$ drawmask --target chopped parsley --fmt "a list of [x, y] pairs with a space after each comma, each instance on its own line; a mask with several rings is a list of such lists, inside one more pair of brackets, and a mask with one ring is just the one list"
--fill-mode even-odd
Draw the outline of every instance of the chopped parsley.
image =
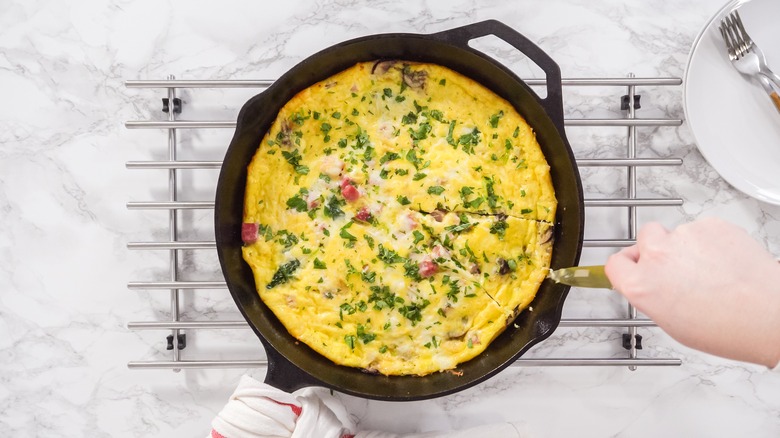
[[281, 284], [287, 283], [293, 277], [293, 273], [300, 267], [300, 262], [296, 259], [295, 259], [280, 266], [274, 274], [271, 281], [266, 285], [266, 289], [270, 289]]
[[376, 276], [376, 272], [369, 271], [365, 271], [361, 273], [361, 279], [367, 283], [374, 283]]
[[373, 158], [375, 153], [375, 149], [372, 146], [368, 145], [365, 149], [365, 150], [363, 154], [363, 160], [365, 161], [369, 161]]
[[345, 335], [344, 340], [345, 338], [345, 343], [351, 348], [349, 349], [353, 349], [355, 348], [355, 344], [356, 338], [354, 335]]
[[315, 258], [313, 263], [314, 267], [314, 269], [327, 269], [326, 264], [326, 263], [321, 261], [317, 258]]
[[395, 160], [400, 158], [399, 154], [395, 152], [386, 152], [380, 159], [380, 164], [383, 164], [387, 162]]
[[407, 205], [411, 204], [411, 201], [405, 196], [398, 195], [397, 200], [401, 205]]
[[334, 195], [332, 195], [327, 201], [323, 211], [326, 217], [334, 218], [334, 219], [344, 215], [344, 212], [339, 208], [344, 205], [345, 205], [346, 201], [341, 200]]
[[409, 133], [413, 140], [417, 141], [426, 139], [431, 130], [431, 126], [428, 122], [422, 122], [419, 126], [417, 130], [409, 128]]
[[385, 285], [379, 286], [372, 286], [369, 288], [371, 292], [368, 299], [368, 303], [373, 303], [373, 308], [376, 310], [381, 310], [385, 308], [393, 309], [397, 304], [401, 304], [404, 302], [403, 298], [397, 296], [391, 292], [389, 287]]
[[441, 111], [437, 110], [431, 110], [431, 111], [427, 113], [428, 117], [431, 119], [444, 123], [445, 121], [443, 118], [443, 114]]
[[413, 112], [409, 112], [408, 114], [403, 116], [401, 122], [403, 125], [416, 124], [417, 122], [417, 116], [418, 115]]
[[460, 292], [459, 286], [457, 280], [449, 282], [449, 290], [447, 293], [447, 297], [451, 299], [454, 303], [458, 301], [458, 297], [457, 296]]
[[394, 251], [386, 248], [380, 243], [378, 246], [379, 251], [378, 254], [378, 258], [387, 264], [391, 264], [403, 262], [405, 259]]
[[415, 149], [410, 149], [407, 153], [405, 157], [407, 161], [414, 165], [415, 169], [419, 169], [422, 162], [420, 158], [418, 158]]
[[468, 217], [464, 214], [459, 215], [460, 220], [460, 224], [445, 227], [445, 230], [456, 234], [470, 229], [478, 224], [477, 222], [469, 222]]
[[[350, 241], [357, 241], [357, 237], [351, 234], [347, 231], [347, 227], [343, 227], [340, 231], [339, 236], [344, 239]], [[348, 223], [351, 224], [351, 223], [352, 222]]]
[[304, 165], [300, 165], [300, 161], [302, 157], [297, 149], [295, 149], [291, 152], [287, 151], [282, 151], [282, 155], [288, 163], [292, 165], [296, 173], [304, 175], [308, 174], [309, 168]]
[[324, 134], [324, 138], [323, 139], [326, 143], [330, 141], [330, 137], [329, 132], [331, 131], [332, 127], [333, 126], [326, 122], [323, 122], [320, 128], [323, 134]]
[[485, 181], [485, 185], [487, 194], [487, 201], [490, 208], [495, 209], [497, 206], [498, 201], [498, 197], [495, 193], [494, 186], [495, 183], [493, 179], [489, 177], [483, 177]]
[[426, 299], [422, 300], [399, 308], [399, 313], [403, 316], [411, 321], [413, 326], [422, 320], [422, 310], [431, 303]]
[[504, 113], [501, 109], [499, 112], [490, 116], [489, 121], [490, 124], [492, 128], [497, 128], [498, 126], [499, 121], [504, 115]]
[[301, 125], [302, 125], [304, 121], [310, 118], [309, 114], [308, 116], [303, 114], [303, 110], [300, 110], [292, 115], [290, 119], [296, 124], [300, 126]]
[[409, 278], [413, 280], [418, 282], [422, 280], [422, 278], [419, 271], [419, 267], [416, 262], [410, 259], [407, 259], [404, 264], [404, 271], [405, 271], [404, 275]]
[[506, 220], [502, 220], [498, 219], [492, 224], [490, 228], [490, 233], [498, 236], [499, 240], [503, 240], [505, 236], [506, 229], [508, 228], [508, 223]]
[[292, 233], [287, 230], [281, 230], [277, 233], [277, 237], [279, 237], [278, 243], [283, 244], [285, 248], [289, 248], [293, 246], [299, 242], [299, 239]]
[[474, 148], [480, 141], [480, 131], [475, 127], [471, 132], [463, 135], [459, 138], [458, 142], [462, 147], [463, 151], [469, 154], [474, 154]]
[[455, 120], [452, 120], [449, 125], [448, 132], [446, 139], [447, 143], [455, 148], [456, 146], [457, 148], [457, 143], [454, 138], [453, 135], [456, 122]]
[[484, 201], [484, 197], [478, 197], [474, 199], [469, 200], [470, 195], [474, 194], [474, 187], [464, 186], [459, 191], [462, 201], [464, 208], [478, 208]]
[[442, 186], [430, 186], [427, 190], [427, 194], [437, 195], [437, 196], [442, 194], [445, 190]]
[[308, 210], [308, 205], [304, 197], [308, 196], [308, 190], [301, 188], [299, 193], [288, 199], [286, 202], [287, 208], [295, 210], [299, 212], [304, 212]]
[[357, 338], [361, 340], [365, 344], [367, 344], [375, 339], [376, 335], [368, 332], [363, 324], [358, 324], [356, 331]]

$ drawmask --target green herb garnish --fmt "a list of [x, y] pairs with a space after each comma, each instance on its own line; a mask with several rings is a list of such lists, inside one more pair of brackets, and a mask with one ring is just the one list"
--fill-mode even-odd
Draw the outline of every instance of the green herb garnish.
[[490, 124], [492, 128], [497, 128], [499, 120], [504, 116], [504, 113], [501, 109], [499, 112], [490, 116], [489, 121]]
[[442, 194], [445, 190], [442, 186], [430, 186], [427, 190], [427, 194], [437, 195], [437, 196]]
[[296, 259], [295, 259], [280, 266], [274, 274], [271, 281], [266, 285], [266, 289], [271, 289], [274, 287], [287, 282], [291, 279], [293, 274], [300, 266], [300, 262]]
[[379, 251], [378, 254], [378, 258], [387, 264], [391, 264], [403, 262], [405, 259], [394, 251], [386, 248], [380, 243], [378, 246]]

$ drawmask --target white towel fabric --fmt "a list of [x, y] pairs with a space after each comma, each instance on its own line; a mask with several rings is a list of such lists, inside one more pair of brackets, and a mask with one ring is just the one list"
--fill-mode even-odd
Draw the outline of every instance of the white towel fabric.
[[245, 375], [223, 409], [212, 422], [211, 438], [396, 438], [462, 438], [480, 436], [499, 438], [524, 438], [528, 435], [521, 432], [522, 426], [514, 423], [503, 423], [478, 427], [460, 431], [433, 432], [407, 435], [376, 431], [364, 431], [352, 432], [357, 428], [346, 411], [345, 406], [324, 388], [307, 388], [290, 393], [279, 390]]

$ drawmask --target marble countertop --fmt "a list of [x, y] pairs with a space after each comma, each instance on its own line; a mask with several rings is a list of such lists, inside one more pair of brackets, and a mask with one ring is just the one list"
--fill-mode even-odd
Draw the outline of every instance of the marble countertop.
[[[682, 77], [695, 35], [726, 0], [632, 2], [572, 0], [537, 2], [447, 1], [287, 1], [268, 6], [262, 2], [82, 1], [10, 1], [4, 3], [0, 21], [0, 214], [0, 429], [14, 436], [206, 436], [212, 417], [220, 410], [244, 372], [263, 377], [264, 369], [192, 369], [180, 371], [127, 369], [130, 361], [169, 360], [164, 330], [127, 330], [130, 322], [170, 319], [170, 294], [164, 290], [128, 290], [128, 282], [165, 280], [168, 273], [168, 252], [128, 250], [128, 242], [168, 240], [167, 211], [126, 209], [126, 202], [167, 200], [167, 171], [126, 169], [126, 161], [167, 160], [167, 130], [127, 130], [126, 120], [166, 120], [159, 104], [165, 90], [127, 88], [126, 79], [273, 79], [316, 51], [350, 38], [385, 32], [431, 33], [495, 17], [535, 41], [559, 63], [564, 77]], [[759, 367], [716, 358], [687, 349], [653, 327], [639, 329], [644, 345], [640, 358], [681, 358], [681, 366], [655, 367], [510, 367], [480, 385], [443, 398], [405, 403], [378, 402], [340, 395], [362, 428], [404, 432], [455, 429], [502, 421], [523, 422], [533, 437], [779, 436], [780, 432], [780, 377]], [[780, 208], [751, 199], [727, 185], [700, 155], [687, 125], [676, 127], [645, 127], [637, 129], [640, 157], [682, 157], [681, 167], [639, 169], [639, 195], [683, 199], [683, 206], [639, 208], [639, 223], [657, 219], [668, 226], [711, 214], [740, 224], [780, 255]], [[625, 357], [621, 328], [562, 327], [548, 340], [529, 351], [528, 357]], [[262, 349], [249, 329], [190, 331], [183, 359], [262, 359]], [[243, 102], [259, 89], [181, 89], [182, 120], [232, 120]], [[565, 113], [570, 118], [623, 117], [618, 104], [624, 87], [567, 87], [564, 92]], [[217, 289], [181, 293], [181, 320], [219, 321], [241, 319], [226, 291]], [[625, 150], [626, 128], [568, 127], [567, 135], [578, 158], [613, 156]], [[563, 315], [568, 318], [626, 318], [626, 303], [616, 293], [573, 289]], [[179, 130], [180, 160], [220, 160], [232, 133], [229, 129]], [[683, 119], [682, 86], [643, 88], [640, 117]], [[586, 238], [620, 238], [626, 236], [625, 210], [605, 208], [587, 213]], [[613, 169], [583, 169], [586, 197], [620, 197], [625, 172]], [[179, 263], [188, 280], [221, 280], [214, 250], [181, 251]], [[179, 185], [183, 200], [211, 200], [218, 170], [179, 170]], [[211, 211], [189, 210], [179, 214], [182, 240], [213, 240]], [[476, 45], [503, 61], [524, 78], [536, 77], [534, 69], [517, 53], [488, 40]], [[585, 248], [583, 262], [601, 263], [612, 250]]]

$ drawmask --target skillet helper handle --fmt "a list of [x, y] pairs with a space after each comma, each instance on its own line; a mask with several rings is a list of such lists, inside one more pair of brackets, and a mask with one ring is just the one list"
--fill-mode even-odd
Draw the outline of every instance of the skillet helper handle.
[[512, 28], [497, 20], [487, 20], [430, 35], [441, 39], [451, 44], [456, 45], [468, 50], [475, 50], [468, 45], [469, 41], [485, 36], [492, 35], [504, 41], [525, 55], [545, 72], [547, 95], [543, 99], [534, 93], [560, 132], [564, 132], [563, 121], [563, 105], [561, 71], [557, 63], [545, 52], [530, 40]]
[[271, 346], [263, 341], [267, 359], [267, 373], [263, 382], [278, 389], [291, 393], [302, 388], [314, 386], [326, 386], [321, 382], [296, 366]]

